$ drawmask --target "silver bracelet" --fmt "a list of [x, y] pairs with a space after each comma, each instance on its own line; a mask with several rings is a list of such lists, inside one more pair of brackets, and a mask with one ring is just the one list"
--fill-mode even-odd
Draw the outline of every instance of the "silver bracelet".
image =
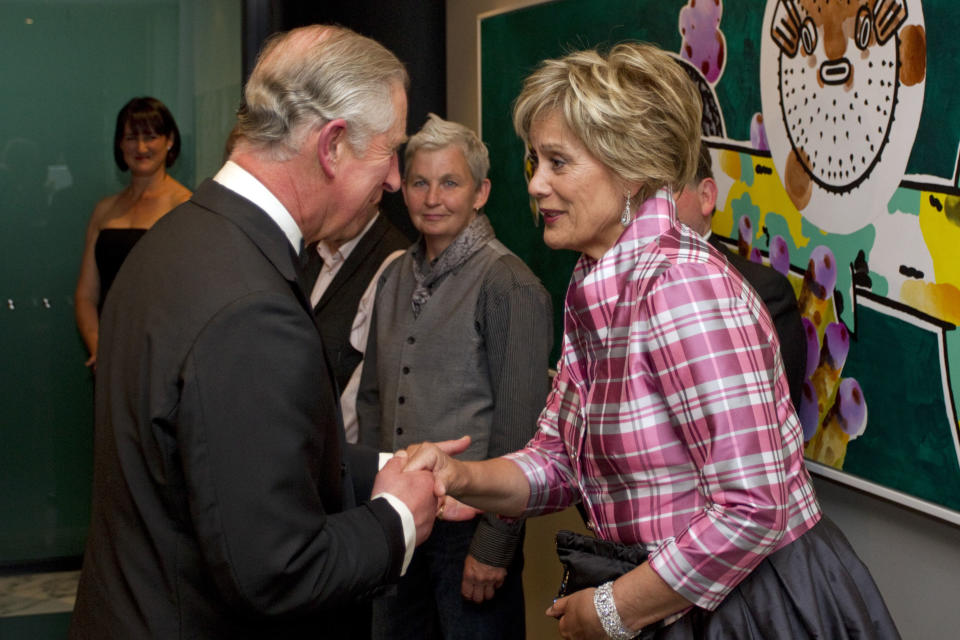
[[625, 628], [616, 608], [613, 595], [613, 580], [603, 584], [596, 589], [594, 595], [594, 606], [604, 630], [608, 637], [614, 640], [631, 640], [640, 634]]

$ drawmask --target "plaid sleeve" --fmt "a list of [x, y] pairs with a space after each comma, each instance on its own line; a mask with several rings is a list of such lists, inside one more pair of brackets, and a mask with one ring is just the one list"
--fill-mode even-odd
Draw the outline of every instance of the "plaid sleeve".
[[538, 420], [538, 431], [524, 449], [505, 456], [520, 467], [530, 485], [530, 498], [523, 517], [545, 514], [561, 510], [580, 500], [567, 447], [559, 427], [562, 416], [573, 422], [573, 428], [580, 428], [580, 422], [573, 417], [579, 416], [579, 396], [574, 386], [568, 379], [565, 367], [561, 367], [554, 381], [545, 406]]
[[672, 424], [699, 474], [699, 489], [707, 499], [705, 510], [691, 518], [688, 528], [659, 547], [650, 557], [650, 566], [675, 590], [700, 607], [712, 609], [775, 547], [787, 528], [788, 502], [781, 436], [775, 402], [776, 349], [771, 344], [772, 324], [753, 293], [716, 266], [689, 263], [668, 268], [653, 284], [641, 304], [650, 321], [645, 324], [648, 351]]

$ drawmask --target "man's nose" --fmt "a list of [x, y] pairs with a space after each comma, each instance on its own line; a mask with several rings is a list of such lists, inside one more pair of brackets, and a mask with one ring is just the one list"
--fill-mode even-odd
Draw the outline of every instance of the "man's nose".
[[392, 156], [389, 170], [384, 182], [384, 190], [392, 193], [398, 191], [401, 186], [401, 177], [399, 171], [399, 165], [398, 154], [394, 153]]

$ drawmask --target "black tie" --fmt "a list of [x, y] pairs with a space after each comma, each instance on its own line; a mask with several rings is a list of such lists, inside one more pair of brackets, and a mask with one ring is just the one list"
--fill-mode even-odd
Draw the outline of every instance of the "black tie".
[[317, 249], [318, 241], [305, 246], [301, 252], [300, 259], [304, 277], [304, 288], [306, 296], [309, 298], [318, 276], [322, 268], [323, 261]]

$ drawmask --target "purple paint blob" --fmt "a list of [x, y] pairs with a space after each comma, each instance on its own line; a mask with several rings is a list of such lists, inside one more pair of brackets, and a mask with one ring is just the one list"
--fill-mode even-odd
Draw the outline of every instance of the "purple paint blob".
[[857, 437], [865, 431], [867, 420], [867, 409], [862, 390], [856, 379], [852, 378], [845, 378], [840, 381], [837, 393], [836, 402], [838, 422], [846, 434], [852, 439]]
[[719, 78], [724, 68], [726, 55], [724, 35], [718, 28], [722, 12], [722, 2], [697, 2], [693, 0], [681, 9], [679, 16], [679, 30], [683, 39], [681, 47], [681, 56], [699, 70], [709, 83], [714, 84]]
[[739, 220], [738, 224], [739, 240], [749, 245], [752, 243], [752, 221], [748, 216], [744, 215]]
[[768, 151], [769, 147], [763, 121], [763, 117], [761, 113], [755, 113], [751, 119], [750, 128], [750, 142], [752, 147], [757, 150]]
[[841, 370], [844, 364], [849, 351], [850, 341], [849, 333], [844, 324], [838, 322], [834, 322], [827, 325], [824, 331], [822, 357], [834, 370]]
[[804, 442], [808, 442], [815, 434], [817, 429], [819, 416], [818, 405], [818, 399], [816, 391], [809, 380], [805, 380], [803, 384], [801, 400], [798, 410], [798, 417], [802, 427]]
[[826, 300], [832, 294], [836, 284], [837, 274], [835, 258], [831, 250], [823, 244], [812, 250], [805, 278], [805, 283], [812, 293], [822, 300]]
[[807, 344], [807, 357], [805, 377], [809, 379], [819, 364], [820, 348], [819, 337], [816, 328], [811, 320], [806, 317], [802, 317], [801, 319]]
[[770, 266], [785, 276], [788, 275], [790, 268], [790, 261], [789, 250], [785, 239], [780, 235], [775, 235], [771, 241], [769, 250]]

